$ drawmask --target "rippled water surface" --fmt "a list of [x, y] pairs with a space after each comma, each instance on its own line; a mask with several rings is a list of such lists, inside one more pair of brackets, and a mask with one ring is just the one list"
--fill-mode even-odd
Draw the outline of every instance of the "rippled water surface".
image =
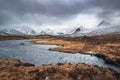
[[37, 65], [49, 64], [64, 63], [84, 63], [88, 64], [97, 65], [101, 67], [105, 67], [114, 69], [115, 70], [120, 71], [120, 68], [116, 66], [107, 64], [100, 58], [94, 56], [82, 54], [76, 53], [78, 54], [70, 54], [62, 52], [51, 51], [47, 50], [52, 47], [55, 47], [55, 45], [43, 45], [31, 44], [31, 43], [24, 40], [10, 40], [8, 41], [0, 41], [0, 60], [8, 59], [11, 58], [15, 58], [21, 60], [23, 62], [31, 63], [36, 65], [39, 66]]

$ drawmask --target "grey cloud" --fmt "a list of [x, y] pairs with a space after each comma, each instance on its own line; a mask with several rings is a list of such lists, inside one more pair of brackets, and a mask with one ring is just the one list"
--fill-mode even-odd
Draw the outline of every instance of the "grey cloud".
[[90, 4], [91, 4], [96, 7], [100, 7], [106, 9], [116, 10], [120, 10], [120, 6], [119, 3], [120, 5], [120, 0], [90, 0]]
[[96, 13], [98, 11], [97, 9], [93, 12], [90, 13], [94, 13], [100, 17], [106, 17], [112, 15], [117, 12], [120, 12], [120, 4], [119, 6], [120, 0], [0, 0], [0, 24], [7, 24], [15, 22], [15, 23], [18, 22], [26, 21], [31, 22], [29, 21], [40, 23], [38, 24], [46, 23], [50, 23], [56, 21], [55, 24], [59, 23], [71, 18], [71, 19], [77, 15], [82, 13], [89, 14], [91, 9], [95, 8], [99, 8], [102, 9], [102, 12]]
[[99, 13], [98, 16], [103, 18], [104, 17], [110, 17], [115, 14], [118, 13], [120, 13], [120, 0], [89, 0], [89, 3], [93, 6], [91, 7], [95, 8], [93, 7], [102, 9], [102, 12]]
[[21, 14], [28, 13], [38, 13], [42, 14], [42, 13], [44, 14], [51, 15], [55, 16], [56, 15], [60, 16], [58, 15], [63, 15], [67, 14], [67, 15], [76, 13], [81, 11], [85, 9], [86, 7], [87, 6], [80, 1], [75, 0], [75, 1], [70, 0], [69, 2], [64, 2], [64, 0], [51, 0], [45, 1], [35, 0], [37, 1], [31, 0], [8, 0], [10, 1], [6, 0], [2, 0], [0, 4], [1, 8], [0, 8], [1, 10], [4, 9], [16, 12], [17, 13], [23, 13]]
[[[37, 1], [33, 0], [1, 0], [0, 3], [0, 15], [3, 17], [0, 17], [1, 21], [0, 23], [2, 23], [7, 20], [10, 20], [9, 16], [12, 16], [8, 14], [11, 13], [15, 14], [15, 16], [19, 16], [23, 17], [24, 16], [25, 18], [25, 15], [29, 15], [30, 14], [32, 18], [35, 16], [32, 16], [36, 14], [39, 15], [43, 15], [48, 16], [48, 18], [52, 17], [61, 18], [61, 17], [65, 19], [66, 18], [68, 18], [74, 15], [79, 13], [80, 12], [84, 11], [84, 9], [87, 9], [85, 5], [85, 3], [84, 5], [81, 1], [77, 0], [71, 0], [68, 2], [64, 2], [67, 0], [42, 0], [44, 1], [40, 0], [35, 0]], [[4, 12], [8, 12], [4, 14], [1, 13]], [[5, 15], [6, 14], [8, 15]]]

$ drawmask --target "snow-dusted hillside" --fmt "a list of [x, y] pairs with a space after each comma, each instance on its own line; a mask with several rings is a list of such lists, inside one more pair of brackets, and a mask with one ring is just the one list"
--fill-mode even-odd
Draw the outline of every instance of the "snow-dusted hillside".
[[46, 35], [61, 36], [78, 36], [89, 35], [87, 36], [102, 35], [116, 33], [120, 33], [120, 25], [118, 25], [105, 21], [103, 21], [95, 27], [91, 28], [91, 29], [80, 26], [81, 27], [72, 28], [62, 31], [57, 30], [47, 29], [40, 30], [37, 32], [31, 28], [27, 26], [19, 26], [5, 27], [7, 26], [0, 27], [0, 35]]
[[81, 27], [77, 27], [70, 30], [65, 33], [67, 36], [82, 36], [91, 31], [89, 30], [91, 29], [88, 29], [84, 27], [80, 26]]
[[13, 27], [1, 27], [0, 30], [0, 35], [36, 35], [37, 34], [34, 30], [29, 27], [25, 26], [15, 26]]
[[61, 36], [65, 35], [65, 33], [56, 31], [57, 30], [47, 29], [43, 29], [45, 30], [40, 30], [42, 31], [38, 34], [41, 35], [50, 35], [57, 36]]
[[38, 34], [43, 35], [56, 35], [57, 34], [54, 30], [48, 29], [43, 29], [45, 30], [40, 30], [42, 31]]
[[99, 25], [94, 28], [93, 29], [93, 30], [89, 33], [86, 34], [92, 36], [95, 35], [103, 35], [113, 33], [120, 33], [120, 25], [113, 24], [109, 22], [102, 21]]
[[82, 27], [75, 28], [69, 32], [66, 33], [68, 37], [69, 36], [82, 36], [86, 35], [89, 36], [102, 35], [116, 33], [120, 33], [120, 25], [117, 25], [106, 21], [102, 21], [102, 22], [95, 27], [94, 27], [90, 29]]

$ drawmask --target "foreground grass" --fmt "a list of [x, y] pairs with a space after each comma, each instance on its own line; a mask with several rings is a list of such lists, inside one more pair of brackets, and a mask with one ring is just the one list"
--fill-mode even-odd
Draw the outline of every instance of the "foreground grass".
[[23, 63], [18, 60], [14, 59], [10, 59], [8, 60], [4, 60], [0, 61], [0, 80], [120, 80], [120, 73], [114, 71], [106, 68], [107, 69], [96, 67], [98, 66], [94, 66], [83, 64], [60, 64], [60, 63], [56, 65], [51, 65], [37, 66], [37, 67], [31, 64], [27, 63]]

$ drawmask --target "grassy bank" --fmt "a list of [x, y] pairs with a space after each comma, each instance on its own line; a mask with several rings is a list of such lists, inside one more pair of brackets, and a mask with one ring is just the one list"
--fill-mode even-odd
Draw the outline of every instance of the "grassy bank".
[[[49, 50], [58, 51], [72, 53], [77, 53], [90, 54], [95, 55], [104, 59], [106, 62], [120, 66], [120, 34], [108, 34], [110, 35], [97, 36], [87, 37], [89, 36], [75, 37], [54, 37], [50, 36], [46, 37], [41, 37], [40, 36], [40, 40], [33, 40], [34, 41], [30, 41], [35, 44], [43, 44], [56, 45], [60, 45], [60, 46], [53, 48], [52, 48]], [[39, 41], [42, 40], [44, 40], [44, 42], [42, 41], [43, 42]]]
[[56, 65], [49, 65], [39, 66], [35, 66], [32, 64], [27, 63], [23, 63], [18, 60], [14, 59], [7, 59], [9, 60], [4, 60], [0, 61], [0, 80], [120, 80], [120, 73], [114, 71], [106, 68], [100, 68], [96, 66], [89, 65], [83, 64], [60, 64], [60, 63]]

